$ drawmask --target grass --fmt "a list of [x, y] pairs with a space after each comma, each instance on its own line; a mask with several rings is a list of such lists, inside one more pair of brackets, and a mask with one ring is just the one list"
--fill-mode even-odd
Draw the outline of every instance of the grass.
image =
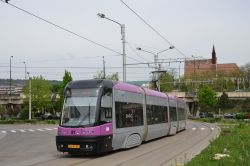
[[[227, 124], [219, 126], [221, 127], [221, 133], [219, 137], [215, 140], [205, 149], [197, 156], [190, 161], [190, 162], [185, 165], [190, 166], [201, 166], [199, 165], [206, 166], [250, 166], [250, 124], [244, 123], [239, 123], [236, 125], [229, 125]], [[219, 159], [215, 159], [215, 154], [223, 154], [228, 156], [224, 157], [223, 157]]]

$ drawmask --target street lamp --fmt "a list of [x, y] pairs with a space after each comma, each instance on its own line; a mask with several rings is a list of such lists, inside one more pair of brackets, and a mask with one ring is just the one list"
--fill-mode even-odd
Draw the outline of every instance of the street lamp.
[[10, 82], [9, 87], [9, 91], [10, 89], [9, 94], [11, 98], [11, 88], [12, 84], [11, 71], [11, 60], [13, 57], [14, 56], [10, 56], [10, 79], [9, 84]]
[[103, 78], [104, 80], [106, 76], [105, 67], [105, 63], [106, 63], [103, 55]]
[[27, 62], [23, 61], [25, 68], [25, 81], [27, 78], [27, 74], [26, 67], [26, 63]]
[[125, 25], [120, 23], [105, 16], [105, 14], [99, 13], [97, 15], [98, 17], [106, 19], [115, 23], [119, 25], [121, 29], [121, 33], [122, 39], [121, 37], [122, 42], [123, 52], [122, 54], [123, 58], [123, 82], [126, 82], [126, 65], [125, 67], [126, 63], [126, 59], [125, 46]]
[[161, 51], [155, 53], [150, 51], [145, 50], [140, 47], [135, 48], [140, 51], [146, 52], [151, 54], [154, 55], [155, 70], [159, 69], [158, 68], [158, 58], [159, 54], [160, 54], [168, 50], [176, 48], [174, 46], [170, 46], [170, 47]]
[[151, 54], [154, 55], [155, 70], [156, 71], [152, 73], [156, 73], [156, 80], [158, 80], [158, 91], [160, 91], [160, 87], [159, 72], [160, 72], [159, 69], [161, 67], [158, 67], [158, 58], [159, 54], [160, 54], [168, 50], [176, 48], [174, 46], [170, 46], [170, 47], [161, 51], [155, 53], [150, 51], [145, 50], [140, 47], [135, 48], [140, 51], [146, 52]]
[[31, 120], [31, 78], [29, 74], [31, 73], [27, 72], [29, 79], [29, 120]]

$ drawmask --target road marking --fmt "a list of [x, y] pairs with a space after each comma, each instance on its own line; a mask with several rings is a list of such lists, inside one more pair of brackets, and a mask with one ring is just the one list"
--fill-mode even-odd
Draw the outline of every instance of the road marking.
[[45, 131], [42, 129], [36, 129], [39, 131]]
[[201, 130], [205, 130], [205, 128], [200, 128]]
[[214, 130], [214, 128], [211, 128], [211, 130]]
[[196, 128], [192, 128], [192, 130], [196, 130]]
[[46, 128], [44, 129], [50, 131], [54, 129]]
[[17, 131], [24, 133], [29, 131], [30, 132], [35, 132], [36, 130], [39, 131], [48, 131], [57, 130], [57, 128], [45, 128], [43, 129], [18, 129], [7, 131], [0, 131], [0, 133], [4, 133], [4, 134], [8, 132], [17, 133]]

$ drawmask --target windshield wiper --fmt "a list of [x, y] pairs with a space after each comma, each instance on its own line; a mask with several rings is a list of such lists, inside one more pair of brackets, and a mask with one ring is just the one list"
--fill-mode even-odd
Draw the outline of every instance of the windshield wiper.
[[[90, 111], [91, 107], [89, 102], [88, 110], [88, 114], [87, 114], [81, 118], [78, 124], [76, 125], [79, 126], [83, 126], [91, 124], [90, 123]], [[84, 125], [79, 125], [81, 124], [83, 120], [87, 118], [88, 115], [89, 120], [88, 118], [89, 123]]]

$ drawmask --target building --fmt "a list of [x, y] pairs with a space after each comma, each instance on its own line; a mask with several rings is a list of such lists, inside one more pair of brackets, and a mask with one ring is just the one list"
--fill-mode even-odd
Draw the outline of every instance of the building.
[[233, 77], [239, 72], [239, 68], [236, 63], [230, 63], [218, 64], [217, 62], [217, 58], [215, 50], [215, 48], [213, 45], [212, 55], [211, 59], [202, 59], [197, 57], [193, 57], [193, 59], [189, 60], [185, 60], [184, 71], [184, 77], [187, 79], [197, 80], [199, 78], [209, 77], [210, 78], [215, 78], [219, 75], [223, 75], [225, 77], [229, 77], [229, 78]]
[[21, 105], [23, 104], [23, 99], [22, 95], [24, 90], [23, 87], [11, 86], [11, 94], [10, 91], [10, 87], [8, 86], [0, 86], [0, 104], [4, 109], [5, 110], [4, 112], [0, 112], [0, 118], [11, 116], [15, 116], [16, 117], [18, 113], [19, 113], [21, 109]]

